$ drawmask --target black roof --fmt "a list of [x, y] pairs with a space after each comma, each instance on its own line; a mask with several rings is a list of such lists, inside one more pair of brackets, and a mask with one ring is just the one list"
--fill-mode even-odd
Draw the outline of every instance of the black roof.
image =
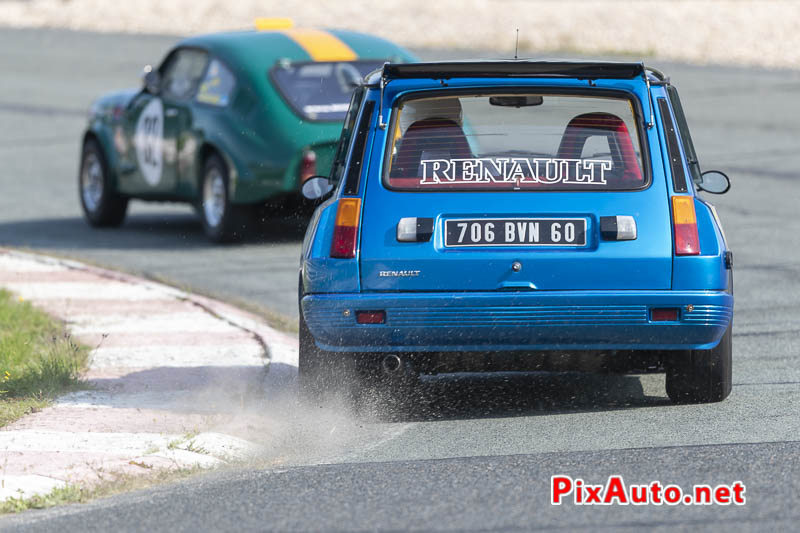
[[414, 78], [424, 78], [445, 79], [463, 77], [563, 77], [587, 79], [632, 79], [643, 75], [645, 66], [641, 63], [607, 62], [591, 61], [562, 61], [495, 60], [491, 61], [466, 61], [415, 63], [389, 63], [383, 67], [384, 76], [389, 79]]

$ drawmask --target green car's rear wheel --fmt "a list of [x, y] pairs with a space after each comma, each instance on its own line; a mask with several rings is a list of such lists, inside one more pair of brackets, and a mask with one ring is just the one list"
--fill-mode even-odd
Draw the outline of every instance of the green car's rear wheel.
[[90, 138], [86, 140], [83, 147], [79, 177], [79, 192], [84, 215], [89, 224], [96, 227], [119, 227], [125, 219], [129, 199], [116, 193], [113, 188], [106, 159], [101, 147], [95, 140]]
[[209, 239], [215, 242], [230, 242], [239, 240], [243, 237], [246, 226], [245, 208], [241, 206], [235, 206], [230, 202], [229, 193], [229, 172], [227, 167], [218, 155], [212, 154], [205, 160], [201, 190], [201, 199], [198, 210], [202, 219], [205, 233]]
[[720, 342], [715, 348], [708, 350], [692, 350], [678, 353], [670, 357], [666, 363], [666, 388], [668, 396], [676, 403], [706, 403], [722, 401], [730, 394], [732, 387], [732, 325], [729, 325]]

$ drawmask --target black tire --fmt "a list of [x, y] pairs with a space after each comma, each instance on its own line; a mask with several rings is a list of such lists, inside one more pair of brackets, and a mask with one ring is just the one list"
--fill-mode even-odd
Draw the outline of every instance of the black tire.
[[231, 203], [229, 197], [229, 173], [226, 163], [216, 154], [211, 154], [205, 159], [200, 187], [200, 198], [197, 208], [202, 220], [205, 234], [212, 241], [217, 243], [234, 242], [241, 240], [244, 236], [247, 226], [247, 208], [243, 206], [237, 206]]
[[306, 323], [301, 312], [299, 319], [298, 384], [301, 397], [307, 402], [319, 404], [324, 404], [331, 400], [343, 400], [352, 404], [357, 398], [359, 383], [355, 362], [353, 354], [338, 352], [328, 352], [318, 348]]
[[669, 398], [677, 403], [708, 403], [721, 401], [728, 397], [732, 388], [732, 325], [730, 325], [724, 334], [720, 342], [715, 348], [708, 350], [693, 350], [686, 352], [681, 352], [670, 356], [666, 363], [666, 388]]
[[125, 219], [128, 203], [128, 198], [118, 194], [114, 189], [106, 157], [98, 142], [92, 138], [88, 138], [83, 146], [78, 182], [79, 196], [85, 219], [92, 227], [119, 227]]

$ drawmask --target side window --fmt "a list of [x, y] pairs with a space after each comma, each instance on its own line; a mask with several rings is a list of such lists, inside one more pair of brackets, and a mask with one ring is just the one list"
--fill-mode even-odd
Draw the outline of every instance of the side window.
[[364, 104], [360, 122], [359, 121], [358, 129], [355, 134], [345, 178], [345, 182], [343, 190], [344, 194], [358, 194], [359, 183], [362, 170], [369, 129], [375, 105], [375, 101], [370, 100]]
[[342, 178], [344, 173], [347, 155], [351, 139], [356, 126], [356, 121], [365, 92], [364, 87], [359, 87], [353, 93], [348, 111], [345, 117], [343, 127], [332, 165], [330, 177], [334, 183], [338, 183]]
[[201, 82], [195, 98], [198, 102], [211, 105], [223, 107], [229, 104], [235, 84], [235, 77], [225, 65], [220, 61], [212, 58], [205, 76]]
[[669, 107], [665, 98], [657, 98], [659, 110], [664, 127], [672, 179], [674, 188], [676, 192], [686, 192], [688, 187], [678, 137], [672, 118]]
[[702, 182], [701, 170], [690, 133], [684, 112], [676, 88], [670, 85], [667, 89], [668, 94], [676, 120], [677, 125], [684, 151], [686, 155], [692, 179], [695, 183]]
[[187, 48], [179, 50], [172, 54], [162, 71], [162, 92], [165, 97], [181, 100], [191, 97], [198, 85], [205, 70], [207, 59], [207, 53], [201, 50]]

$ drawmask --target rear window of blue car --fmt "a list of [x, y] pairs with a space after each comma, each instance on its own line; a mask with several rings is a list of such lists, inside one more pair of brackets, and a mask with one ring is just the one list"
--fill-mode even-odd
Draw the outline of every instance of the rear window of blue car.
[[574, 190], [578, 191], [637, 190], [647, 186], [649, 173], [645, 171], [641, 146], [640, 122], [632, 100], [625, 97], [591, 96], [584, 94], [509, 94], [466, 94], [405, 99], [394, 110], [385, 180], [389, 188], [420, 191], [441, 189], [471, 191], [502, 190]]
[[309, 120], [332, 121], [340, 121], [344, 119], [348, 109], [351, 96], [354, 89], [368, 73], [382, 66], [383, 61], [353, 61], [351, 62], [310, 62], [300, 63], [282, 62], [275, 66], [270, 73], [273, 82], [288, 104], [301, 116]]

